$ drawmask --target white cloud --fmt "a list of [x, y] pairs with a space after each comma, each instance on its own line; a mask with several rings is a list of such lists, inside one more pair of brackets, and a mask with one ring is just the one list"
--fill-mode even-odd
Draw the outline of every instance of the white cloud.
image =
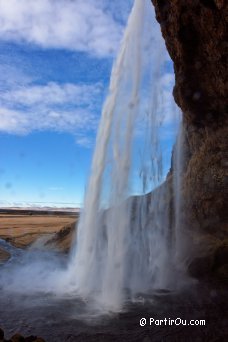
[[14, 133], [19, 134], [25, 134], [27, 131], [26, 127], [28, 126], [28, 121], [26, 117], [23, 113], [21, 113], [18, 111], [9, 109], [5, 107], [0, 107], [0, 132]]
[[59, 84], [52, 82], [45, 85], [28, 85], [12, 87], [10, 90], [3, 90], [0, 94], [0, 131], [12, 134], [27, 134], [36, 131], [48, 131], [67, 132], [75, 135], [77, 143], [89, 148], [90, 143], [87, 135], [96, 129], [98, 120], [97, 109], [100, 105], [99, 101], [101, 97], [102, 88], [100, 84], [89, 85], [83, 84], [78, 85], [69, 83], [65, 84]]
[[50, 82], [45, 85], [37, 85], [17, 87], [11, 90], [4, 93], [0, 96], [1, 101], [11, 102], [25, 106], [30, 106], [35, 105], [44, 106], [69, 104], [79, 103], [81, 107], [82, 105], [86, 105], [97, 96], [100, 92], [100, 88], [99, 84], [93, 85], [78, 85], [67, 83], [62, 85], [54, 82]]
[[105, 0], [97, 0], [96, 3], [98, 3], [98, 1], [106, 13], [110, 13], [110, 14], [116, 21], [121, 22], [125, 25], [132, 7], [133, 7], [134, 1], [135, 0], [117, 0], [113, 1]]
[[80, 136], [80, 135], [76, 137], [76, 142], [77, 144], [87, 148], [91, 148], [92, 147], [92, 143], [90, 138], [87, 136]]
[[113, 19], [112, 11], [108, 11], [104, 5], [104, 1], [90, 0], [41, 0], [37, 1], [31, 0], [0, 0], [0, 39], [21, 42], [32, 43], [45, 48], [58, 48], [86, 52], [99, 56], [107, 56], [111, 54], [116, 50], [121, 38], [123, 29], [122, 24]]
[[0, 90], [5, 89], [9, 89], [9, 88], [17, 86], [19, 84], [22, 86], [30, 83], [35, 80], [34, 79], [34, 75], [32, 78], [28, 73], [25, 74], [22, 69], [20, 64], [20, 70], [16, 65], [14, 66], [1, 61], [0, 62]]

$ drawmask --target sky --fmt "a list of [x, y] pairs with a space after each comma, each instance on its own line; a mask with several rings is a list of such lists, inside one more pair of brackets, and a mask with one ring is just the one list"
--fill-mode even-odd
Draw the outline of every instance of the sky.
[[[92, 155], [103, 102], [107, 93], [112, 65], [118, 50], [133, 0], [57, 0], [0, 0], [0, 206], [26, 206], [35, 204], [42, 206], [66, 206], [77, 207], [82, 205], [87, 181], [89, 176]], [[168, 66], [168, 78], [172, 73], [172, 67]]]

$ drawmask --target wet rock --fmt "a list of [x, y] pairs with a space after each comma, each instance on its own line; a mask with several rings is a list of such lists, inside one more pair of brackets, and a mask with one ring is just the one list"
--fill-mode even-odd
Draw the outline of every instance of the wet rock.
[[25, 342], [25, 338], [21, 335], [17, 333], [11, 337], [11, 341], [14, 342]]
[[188, 271], [191, 276], [198, 278], [203, 278], [211, 273], [213, 265], [213, 261], [211, 256], [204, 256], [206, 257], [197, 258], [193, 259], [188, 268]]
[[21, 334], [17, 333], [12, 336], [9, 340], [4, 339], [4, 333], [3, 329], [0, 328], [0, 342], [45, 342], [45, 340], [40, 337], [34, 336], [32, 335], [27, 337], [23, 337]]
[[3, 263], [7, 261], [10, 257], [10, 253], [9, 253], [5, 250], [2, 248], [0, 248], [0, 263]]
[[4, 338], [4, 332], [0, 327], [0, 340], [1, 342]]
[[36, 336], [30, 335], [32, 336], [29, 336], [25, 338], [25, 342], [33, 342], [37, 340], [37, 336]]
[[[190, 273], [195, 276], [200, 277], [210, 274], [216, 275], [219, 268], [224, 270], [219, 272], [224, 275], [227, 253], [224, 248], [218, 250], [218, 246], [223, 245], [228, 240], [228, 213], [227, 209], [228, 191], [228, 120], [227, 109], [228, 105], [227, 96], [227, 45], [226, 41], [228, 1], [186, 0], [173, 1], [163, 0], [152, 0], [156, 13], [156, 17], [161, 27], [162, 34], [165, 40], [168, 51], [174, 63], [175, 79], [175, 86], [173, 90], [174, 99], [183, 112], [183, 126], [181, 147], [183, 160], [181, 173], [182, 177], [180, 219], [181, 233], [188, 238], [187, 248], [183, 248], [185, 255], [186, 264]], [[175, 172], [173, 165], [169, 177], [173, 176]], [[197, 234], [200, 238], [200, 244], [195, 242]], [[173, 158], [174, 160], [176, 151], [174, 148]]]
[[215, 253], [215, 267], [218, 268], [225, 265], [226, 264], [228, 264], [228, 245], [224, 245], [226, 244], [223, 245], [219, 247], [218, 248]]
[[226, 264], [218, 268], [217, 272], [218, 278], [227, 283], [228, 283], [228, 264]]

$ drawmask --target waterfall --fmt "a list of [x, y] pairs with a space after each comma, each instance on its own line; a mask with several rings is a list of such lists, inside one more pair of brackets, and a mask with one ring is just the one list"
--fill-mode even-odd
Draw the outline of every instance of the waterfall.
[[134, 297], [138, 292], [145, 292], [153, 288], [164, 288], [167, 284], [168, 275], [170, 230], [169, 223], [169, 197], [166, 185], [162, 185], [167, 171], [167, 160], [177, 125], [176, 115], [172, 108], [171, 92], [172, 72], [168, 70], [168, 57], [150, 0], [135, 0], [128, 22], [118, 56], [113, 66], [108, 96], [104, 104], [93, 158], [91, 174], [87, 188], [84, 205], [78, 228], [77, 238], [72, 251], [68, 272], [71, 282], [80, 296], [94, 299], [104, 306], [112, 310], [119, 310], [123, 304], [125, 299]]

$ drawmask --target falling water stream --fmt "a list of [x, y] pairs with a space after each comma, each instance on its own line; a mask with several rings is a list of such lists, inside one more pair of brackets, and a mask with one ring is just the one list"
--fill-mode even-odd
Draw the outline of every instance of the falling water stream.
[[[165, 155], [167, 151], [167, 143], [165, 139], [171, 130], [175, 130], [177, 123], [175, 112], [170, 105], [167, 93], [167, 80], [171, 76], [167, 71], [167, 53], [156, 24], [153, 28], [154, 16], [153, 10], [149, 0], [135, 0], [118, 56], [112, 71], [108, 96], [104, 105], [93, 159], [91, 175], [86, 193], [84, 209], [79, 224], [76, 245], [72, 252], [69, 270], [70, 279], [79, 294], [84, 297], [93, 297], [104, 306], [112, 310], [119, 310], [126, 296], [133, 296], [139, 292], [144, 292], [151, 288], [166, 287], [169, 276], [170, 263], [169, 247], [170, 231], [169, 226], [167, 189], [160, 185], [166, 174]], [[146, 193], [157, 187], [152, 196]]]

